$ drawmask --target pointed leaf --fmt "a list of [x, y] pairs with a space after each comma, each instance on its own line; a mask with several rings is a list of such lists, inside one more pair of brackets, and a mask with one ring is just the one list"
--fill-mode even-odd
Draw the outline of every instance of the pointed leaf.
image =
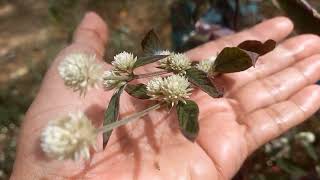
[[126, 92], [132, 96], [139, 99], [150, 99], [150, 96], [147, 95], [147, 89], [145, 84], [128, 84], [125, 89]]
[[[102, 125], [107, 125], [112, 123], [116, 121], [118, 121], [117, 120], [119, 116], [119, 107], [120, 97], [126, 85], [125, 85], [121, 87], [120, 87], [118, 91], [115, 92], [111, 98], [111, 99], [105, 112], [104, 120], [104, 124]], [[111, 134], [111, 131], [107, 132], [106, 131], [103, 135], [103, 148], [106, 145]]]
[[135, 68], [148, 64], [153, 63], [167, 57], [169, 55], [151, 55], [153, 56], [148, 56], [139, 58], [136, 62], [135, 61], [134, 68]]
[[194, 141], [195, 140], [197, 136], [199, 131], [199, 127], [198, 120], [199, 110], [198, 106], [195, 102], [187, 99], [185, 103], [181, 102], [178, 103], [177, 107], [177, 111], [179, 123], [180, 128], [184, 136], [190, 140], [190, 141]]
[[143, 39], [141, 43], [142, 48], [145, 53], [146, 54], [150, 55], [154, 55], [154, 53], [161, 50], [161, 44], [159, 38], [153, 29], [149, 31]]
[[259, 56], [257, 53], [251, 52], [244, 50], [241, 49], [237, 47], [227, 47], [222, 50], [218, 55], [213, 66], [214, 72], [223, 73], [230, 73], [243, 71], [253, 66], [256, 62]]
[[270, 39], [263, 43], [259, 41], [255, 40], [248, 40], [243, 42], [238, 45], [238, 47], [244, 50], [252, 52], [259, 54], [259, 56], [262, 56], [268, 53], [273, 50], [276, 46], [276, 42], [273, 40]]
[[186, 75], [189, 81], [193, 84], [198, 87], [203, 91], [209, 95], [214, 98], [221, 97], [223, 96], [223, 93], [219, 91], [218, 90], [210, 80], [205, 72], [202, 71], [197, 69], [197, 68], [192, 67], [186, 71]]

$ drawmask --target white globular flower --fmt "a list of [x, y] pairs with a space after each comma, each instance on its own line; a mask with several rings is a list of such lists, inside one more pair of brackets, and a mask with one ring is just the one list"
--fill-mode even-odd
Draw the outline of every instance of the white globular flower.
[[149, 81], [147, 85], [147, 94], [152, 97], [153, 100], [163, 101], [167, 103], [173, 105], [171, 106], [175, 105], [180, 101], [185, 102], [185, 99], [189, 98], [191, 94], [192, 89], [186, 77], [179, 75], [174, 75], [162, 78], [160, 77], [156, 77]]
[[159, 61], [160, 65], [160, 69], [161, 68], [183, 74], [185, 73], [185, 71], [191, 68], [191, 62], [187, 56], [184, 54], [178, 53], [176, 54], [172, 54], [168, 57], [164, 59]]
[[163, 84], [163, 78], [160, 77], [156, 77], [154, 78], [148, 82], [147, 87], [148, 94], [154, 97], [158, 96], [156, 95], [161, 95], [161, 87]]
[[137, 60], [137, 57], [133, 57], [135, 56], [131, 53], [125, 52], [125, 51], [121, 53], [120, 53], [115, 56], [114, 57], [114, 61], [112, 61], [112, 65], [114, 66], [115, 71], [130, 73], [132, 72], [133, 68], [134, 65]]
[[199, 62], [196, 66], [196, 68], [200, 70], [206, 72], [204, 73], [209, 73], [209, 72], [215, 61], [216, 57], [217, 56], [213, 56], [205, 60]]
[[101, 81], [101, 77], [103, 72], [103, 68], [100, 64], [96, 63], [96, 60], [95, 55], [91, 55], [83, 53], [76, 53], [66, 56], [64, 60], [59, 64], [58, 69], [60, 75], [64, 81], [65, 85], [71, 88], [75, 91], [79, 91], [81, 95], [85, 94], [89, 88], [93, 87], [97, 87]]
[[305, 132], [300, 132], [297, 134], [295, 136], [296, 139], [301, 141], [303, 143], [311, 143], [315, 142], [316, 138], [314, 133], [307, 131]]
[[97, 135], [97, 130], [92, 124], [90, 120], [86, 117], [84, 113], [80, 112], [75, 113], [71, 113], [66, 116], [56, 120], [50, 121], [47, 126], [43, 131], [41, 135], [41, 146], [43, 151], [48, 157], [60, 160], [70, 159], [77, 160], [83, 159], [88, 160], [90, 157], [90, 146], [95, 148]]
[[127, 82], [123, 80], [119, 80], [120, 76], [119, 75], [118, 76], [116, 72], [112, 71], [105, 71], [103, 75], [103, 86], [105, 90], [110, 90], [116, 88], [116, 89], [120, 87], [126, 83]]

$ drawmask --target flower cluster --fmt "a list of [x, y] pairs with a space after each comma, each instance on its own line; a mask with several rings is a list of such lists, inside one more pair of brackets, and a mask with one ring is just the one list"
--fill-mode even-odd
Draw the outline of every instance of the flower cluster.
[[152, 99], [159, 101], [163, 101], [173, 106], [177, 104], [180, 101], [185, 102], [185, 99], [189, 98], [191, 94], [192, 88], [191, 89], [190, 84], [187, 79], [187, 78], [184, 77], [179, 75], [173, 75], [167, 77], [161, 78], [163, 77], [157, 77], [149, 81], [147, 85], [147, 94], [152, 97]]
[[137, 57], [134, 57], [134, 55], [125, 51], [121, 53], [114, 56], [114, 61], [112, 61], [112, 65], [114, 66], [114, 72], [127, 73], [132, 73], [133, 68], [136, 61], [137, 61]]
[[133, 54], [129, 53], [125, 52], [123, 52], [114, 56], [114, 61], [112, 61], [113, 69], [111, 70], [105, 71], [102, 78], [103, 80], [103, 86], [105, 90], [117, 89], [125, 84], [130, 78], [129, 76], [132, 74], [134, 65], [137, 60], [137, 57], [134, 57]]
[[[238, 47], [224, 49], [215, 57], [211, 57], [198, 63], [191, 63], [190, 59], [185, 54], [171, 52], [162, 48], [159, 39], [153, 31], [149, 31], [141, 43], [145, 56], [139, 59], [131, 53], [126, 52], [122, 52], [114, 56], [111, 69], [104, 71], [101, 65], [96, 62], [95, 56], [82, 53], [75, 53], [68, 56], [61, 62], [58, 68], [60, 74], [66, 85], [76, 91], [80, 91], [80, 95], [84, 94], [91, 87], [96, 87], [99, 83], [106, 91], [116, 89], [104, 114], [104, 126], [97, 130], [83, 112], [71, 113], [66, 116], [54, 121], [49, 122], [48, 126], [43, 131], [41, 137], [41, 146], [43, 151], [50, 157], [57, 159], [72, 159], [77, 160], [90, 158], [90, 148], [95, 146], [96, 139], [98, 133], [103, 133], [103, 145], [105, 146], [112, 130], [133, 120], [140, 118], [149, 112], [164, 107], [176, 107], [179, 124], [182, 133], [189, 141], [194, 141], [199, 131], [198, 117], [199, 113], [199, 108], [196, 102], [192, 101], [190, 97], [195, 86], [213, 98], [221, 97], [221, 94], [211, 80], [209, 76], [215, 76], [216, 74], [238, 72], [251, 67], [256, 60], [247, 55], [248, 50], [244, 51]], [[128, 116], [118, 121], [121, 95], [124, 91], [135, 98], [154, 101], [153, 105], [141, 111]], [[136, 74], [135, 68], [156, 62], [160, 63], [157, 68], [162, 70], [141, 74]], [[142, 78], [152, 78], [147, 84], [139, 83], [135, 84], [133, 80], [141, 79]], [[310, 134], [301, 134], [298, 138], [308, 141], [312, 141]], [[230, 66], [230, 62], [234, 57], [235, 66]], [[251, 41], [242, 43], [243, 48], [246, 48], [246, 43], [251, 44]], [[268, 149], [278, 144], [272, 143]]]
[[80, 95], [85, 94], [90, 87], [97, 87], [97, 86], [101, 81], [101, 76], [103, 72], [103, 70], [100, 64], [96, 63], [96, 60], [95, 55], [90, 55], [82, 53], [75, 53], [65, 57], [65, 58], [59, 65], [58, 70], [60, 75], [64, 81], [66, 86], [71, 88], [75, 91], [80, 91]]
[[78, 160], [82, 158], [86, 160], [90, 158], [90, 147], [95, 147], [96, 140], [97, 136], [97, 132], [96, 128], [92, 125], [91, 121], [81, 112], [77, 112], [75, 113], [71, 113], [68, 115], [59, 119], [49, 122], [48, 126], [44, 129], [41, 135], [41, 146], [43, 151], [50, 157], [61, 160], [64, 159], [71, 159]]
[[160, 65], [159, 66], [164, 69], [178, 73], [184, 74], [186, 70], [190, 69], [191, 67], [191, 62], [187, 56], [184, 54], [178, 53], [176, 54], [172, 54], [166, 58], [162, 60], [159, 61]]

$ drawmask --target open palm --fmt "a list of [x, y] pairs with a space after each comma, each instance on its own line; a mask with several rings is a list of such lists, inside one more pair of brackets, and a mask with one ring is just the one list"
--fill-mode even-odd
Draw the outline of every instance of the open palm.
[[[190, 142], [180, 133], [175, 113], [169, 113], [164, 110], [153, 112], [138, 121], [119, 128], [113, 132], [105, 150], [102, 150], [102, 138], [99, 139], [100, 151], [93, 153], [93, 159], [89, 162], [57, 161], [46, 158], [39, 147], [39, 138], [41, 131], [46, 125], [49, 120], [71, 111], [82, 110], [92, 119], [97, 126], [102, 124], [104, 110], [113, 93], [100, 90], [93, 90], [88, 93], [85, 98], [79, 98], [78, 94], [65, 87], [57, 72], [57, 64], [68, 54], [75, 52], [82, 52], [95, 53], [101, 59], [107, 39], [106, 33], [107, 29], [105, 24], [95, 13], [88, 13], [76, 31], [73, 44], [62, 51], [58, 56], [47, 73], [39, 93], [26, 115], [21, 131], [12, 179], [146, 179], [231, 179], [239, 169], [246, 158], [261, 145], [278, 136], [290, 128], [304, 121], [320, 107], [320, 87], [312, 84], [320, 78], [320, 38], [314, 35], [301, 35], [282, 42], [277, 49], [261, 58], [255, 68], [242, 72], [217, 77], [215, 81], [226, 90], [224, 98], [214, 99], [199, 91], [195, 92], [192, 98], [198, 103], [200, 110], [200, 131], [195, 143]], [[287, 18], [274, 18], [245, 31], [207, 44], [187, 52], [188, 56], [193, 60], [200, 60], [215, 54], [226, 46], [233, 46], [245, 40], [254, 39], [260, 40], [273, 39], [281, 42], [292, 30], [292, 24]], [[130, 97], [124, 93], [121, 98], [121, 117], [142, 109], [151, 104]], [[140, 73], [151, 69], [141, 68]]]

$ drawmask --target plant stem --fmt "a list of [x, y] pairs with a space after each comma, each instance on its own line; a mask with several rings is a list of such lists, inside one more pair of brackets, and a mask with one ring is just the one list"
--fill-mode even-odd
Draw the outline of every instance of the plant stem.
[[149, 112], [153, 110], [159, 109], [162, 105], [162, 103], [158, 103], [158, 104], [152, 106], [142, 111], [138, 112], [123, 119], [110, 124], [105, 126], [98, 130], [100, 131], [107, 132], [112, 130], [113, 129], [126, 124], [131, 121], [136, 120], [144, 116]]
[[127, 76], [116, 76], [112, 77], [104, 78], [104, 80], [115, 80], [126, 81], [131, 79], [131, 77]]
[[152, 77], [157, 76], [164, 74], [170, 73], [168, 71], [164, 70], [162, 71], [158, 71], [150, 73], [143, 74], [139, 74], [134, 76], [134, 79], [139, 79]]
[[139, 79], [152, 77], [157, 76], [164, 74], [171, 73], [169, 72], [164, 70], [162, 71], [158, 71], [150, 73], [142, 74], [134, 75], [133, 77], [131, 76], [116, 76], [112, 77], [104, 78], [104, 80], [115, 80], [126, 81], [130, 81], [134, 79]]

